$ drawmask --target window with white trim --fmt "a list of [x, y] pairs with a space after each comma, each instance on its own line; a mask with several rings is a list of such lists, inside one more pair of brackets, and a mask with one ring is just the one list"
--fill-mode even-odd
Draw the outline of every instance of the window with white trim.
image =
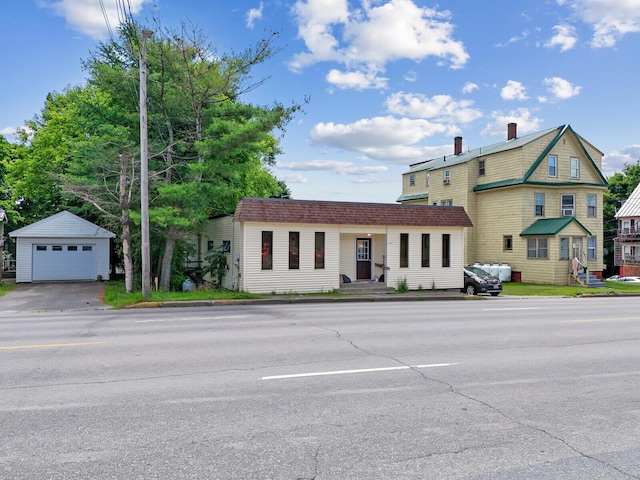
[[409, 186], [415, 186], [415, 174], [413, 174], [409, 176]]
[[560, 260], [567, 260], [569, 259], [570, 249], [570, 241], [569, 237], [561, 237], [560, 240]]
[[572, 194], [562, 194], [561, 197], [561, 216], [575, 216], [575, 196]]
[[597, 237], [593, 236], [594, 237], [588, 237], [587, 242], [587, 260], [596, 260], [596, 255]]
[[443, 173], [443, 181], [445, 184], [449, 184], [450, 182], [450, 169], [446, 169]]
[[545, 194], [541, 193], [535, 193], [534, 195], [535, 211], [535, 216], [544, 216], [545, 196]]
[[557, 177], [557, 156], [553, 155], [548, 156], [548, 176], [551, 177]]
[[571, 157], [570, 160], [570, 173], [571, 179], [578, 179], [579, 177], [579, 158], [575, 157]]
[[532, 259], [548, 259], [548, 239], [545, 237], [532, 237], [527, 239], [527, 258]]
[[596, 207], [597, 205], [597, 198], [595, 194], [588, 194], [587, 197], [587, 217], [595, 218], [597, 215]]

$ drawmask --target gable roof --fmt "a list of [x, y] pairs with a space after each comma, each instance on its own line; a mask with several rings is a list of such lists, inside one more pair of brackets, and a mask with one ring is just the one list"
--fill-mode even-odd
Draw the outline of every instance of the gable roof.
[[234, 221], [246, 222], [350, 225], [428, 226], [467, 227], [473, 226], [463, 207], [453, 207], [407, 204], [387, 204], [344, 202], [317, 201], [282, 199], [245, 198], [239, 202], [234, 215]]
[[565, 133], [571, 133], [577, 141], [584, 156], [599, 177], [600, 183], [590, 184], [594, 186], [607, 187], [607, 182], [599, 168], [589, 154], [583, 140], [572, 128], [569, 124], [551, 128], [476, 149], [457, 155], [446, 156], [411, 165], [408, 173], [425, 170], [435, 170], [469, 162], [479, 157], [503, 152], [522, 147], [547, 135], [555, 132], [553, 138], [530, 167], [523, 177], [508, 179], [504, 179], [500, 181], [477, 185], [473, 188], [475, 192], [504, 187], [525, 184], [534, 185], [539, 183], [529, 181], [532, 175]]
[[114, 238], [115, 234], [65, 210], [56, 214], [29, 225], [13, 231], [9, 233], [10, 237], [18, 238], [23, 237], [38, 238], [53, 237], [58, 238], [62, 237], [69, 238]]
[[585, 231], [587, 235], [592, 236], [592, 233], [580, 222], [574, 217], [561, 217], [559, 218], [554, 218], [540, 219], [536, 221], [519, 234], [522, 236], [555, 236], [570, 224], [574, 222]]
[[506, 151], [513, 149], [519, 148], [563, 127], [555, 127], [545, 130], [525, 135], [491, 145], [470, 150], [457, 155], [452, 155], [431, 159], [424, 162], [417, 163], [410, 166], [410, 173], [425, 170], [434, 170], [450, 166], [466, 163], [481, 156], [485, 156]]
[[619, 211], [615, 214], [615, 218], [628, 217], [636, 216], [640, 216], [640, 184], [638, 184], [629, 197], [622, 205]]

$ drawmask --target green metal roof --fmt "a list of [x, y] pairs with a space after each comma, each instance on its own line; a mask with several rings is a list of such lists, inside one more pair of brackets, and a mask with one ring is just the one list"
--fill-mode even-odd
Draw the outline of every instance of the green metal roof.
[[588, 234], [588, 236], [592, 236], [592, 233], [580, 222], [574, 217], [562, 217], [558, 218], [540, 219], [536, 221], [519, 234], [522, 236], [554, 236], [559, 233], [571, 223], [574, 222]]
[[426, 199], [430, 198], [428, 193], [422, 193], [420, 194], [406, 195], [402, 195], [396, 200], [397, 202], [410, 201]]

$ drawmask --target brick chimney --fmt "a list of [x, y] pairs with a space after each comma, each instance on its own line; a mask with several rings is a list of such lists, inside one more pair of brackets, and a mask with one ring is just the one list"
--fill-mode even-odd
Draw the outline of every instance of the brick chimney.
[[506, 140], [511, 140], [516, 138], [517, 136], [517, 124], [515, 123], [509, 123], [508, 126], [508, 139]]
[[458, 136], [457, 135], [454, 139], [454, 155], [458, 155], [462, 153], [462, 137]]

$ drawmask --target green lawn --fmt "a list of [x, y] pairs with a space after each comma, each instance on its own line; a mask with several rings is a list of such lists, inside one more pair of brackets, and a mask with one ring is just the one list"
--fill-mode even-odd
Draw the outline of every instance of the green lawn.
[[503, 283], [503, 295], [526, 296], [547, 296], [551, 295], [564, 296], [575, 296], [583, 294], [606, 293], [613, 295], [617, 294], [632, 293], [636, 293], [640, 294], [640, 283], [630, 283], [610, 281], [605, 281], [606, 288], [596, 289], [581, 287], [531, 284], [508, 282]]

